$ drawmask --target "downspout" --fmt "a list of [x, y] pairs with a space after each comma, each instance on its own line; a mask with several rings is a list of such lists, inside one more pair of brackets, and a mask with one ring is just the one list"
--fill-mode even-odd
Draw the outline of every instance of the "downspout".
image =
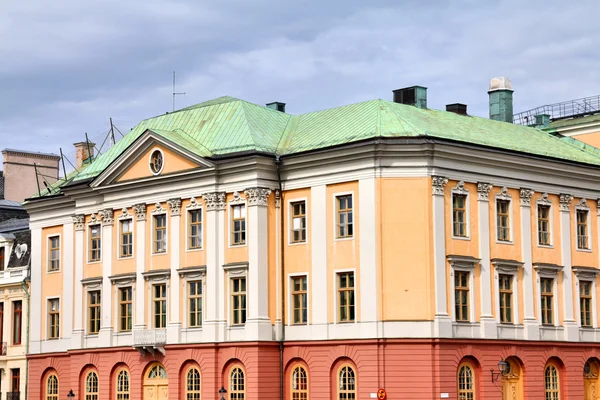
[[[24, 280], [20, 282], [22, 288], [26, 295], [27, 313], [27, 317], [26, 340], [26, 372], [25, 383], [26, 387], [24, 400], [28, 400], [28, 389], [29, 371], [28, 367], [29, 363], [29, 360], [27, 356], [29, 354], [29, 350], [30, 342], [29, 344], [30, 322], [30, 293], [27, 289], [25, 283], [26, 281], [30, 281], [30, 277], [28, 275]], [[31, 273], [29, 269], [28, 274]]]
[[274, 162], [276, 166], [277, 171], [278, 187], [281, 204], [280, 205], [280, 273], [280, 284], [281, 290], [280, 294], [281, 310], [281, 335], [279, 343], [280, 359], [280, 400], [284, 400], [284, 376], [283, 355], [285, 335], [285, 325], [284, 321], [285, 309], [285, 304], [284, 287], [285, 283], [284, 270], [285, 272], [284, 263], [284, 223], [282, 182], [281, 177], [281, 160], [279, 155], [277, 155]]

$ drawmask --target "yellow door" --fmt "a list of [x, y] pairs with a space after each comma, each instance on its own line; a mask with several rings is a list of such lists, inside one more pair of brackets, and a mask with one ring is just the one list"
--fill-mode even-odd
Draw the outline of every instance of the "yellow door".
[[506, 360], [508, 364], [508, 368], [505, 372], [502, 381], [502, 400], [523, 400], [522, 380], [520, 363], [516, 360], [511, 357]]
[[168, 400], [168, 379], [166, 371], [161, 364], [155, 363], [149, 367], [148, 372], [145, 376], [143, 387], [143, 400]]
[[596, 384], [597, 384], [596, 380], [590, 379], [584, 379], [584, 400], [597, 400], [596, 393]]
[[584, 368], [584, 400], [598, 400], [599, 398], [597, 392], [599, 373], [600, 368], [597, 359], [591, 359], [585, 363]]

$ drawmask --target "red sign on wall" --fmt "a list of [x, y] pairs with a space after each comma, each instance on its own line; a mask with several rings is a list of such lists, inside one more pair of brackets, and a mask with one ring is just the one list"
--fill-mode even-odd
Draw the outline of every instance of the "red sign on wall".
[[385, 389], [382, 388], [378, 390], [377, 394], [377, 398], [380, 400], [386, 400], [387, 398], [387, 394], [385, 390]]

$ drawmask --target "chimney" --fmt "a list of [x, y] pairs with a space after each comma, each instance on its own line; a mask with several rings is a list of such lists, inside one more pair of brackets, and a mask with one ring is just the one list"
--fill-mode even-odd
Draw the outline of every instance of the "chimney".
[[285, 109], [286, 103], [278, 102], [273, 102], [271, 103], [267, 103], [266, 106], [268, 108], [281, 112], [285, 113]]
[[513, 93], [512, 84], [510, 78], [505, 77], [491, 78], [488, 94], [489, 94], [489, 111], [490, 119], [504, 122], [513, 123]]
[[393, 91], [393, 101], [396, 103], [411, 105], [415, 106], [418, 108], [427, 109], [427, 88], [420, 86], [413, 86], [405, 88], [398, 89]]
[[54, 154], [42, 153], [11, 149], [2, 149], [3, 163], [2, 179], [3, 181], [3, 199], [20, 202], [36, 193], [40, 190], [44, 191], [47, 184], [51, 185], [59, 179], [59, 163], [60, 157]]
[[76, 163], [75, 167], [78, 169], [83, 165], [87, 163], [91, 162], [94, 155], [94, 148], [95, 144], [91, 142], [83, 141], [84, 142], [73, 143], [76, 151]]
[[461, 115], [468, 115], [467, 112], [467, 106], [466, 104], [458, 103], [452, 103], [454, 104], [450, 104], [446, 105], [446, 111], [449, 112], [455, 113]]
[[540, 129], [544, 129], [549, 128], [550, 120], [550, 115], [548, 114], [537, 114], [539, 115], [535, 115], [535, 127]]

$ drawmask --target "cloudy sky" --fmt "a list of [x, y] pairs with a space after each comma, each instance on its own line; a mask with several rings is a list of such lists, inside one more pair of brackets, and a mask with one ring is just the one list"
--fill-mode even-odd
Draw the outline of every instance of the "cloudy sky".
[[0, 0], [0, 147], [57, 153], [60, 146], [72, 155], [72, 142], [83, 140], [85, 131], [98, 142], [109, 129], [109, 116], [124, 134], [140, 120], [172, 109], [172, 72], [177, 70], [178, 90], [187, 94], [176, 98], [178, 108], [227, 94], [260, 104], [275, 101], [286, 101], [288, 113], [301, 113], [376, 98], [391, 99], [391, 90], [416, 84], [428, 87], [428, 106], [443, 109], [446, 103], [466, 102], [472, 115], [487, 116], [487, 90], [490, 77], [509, 76], [515, 89], [515, 112], [545, 104], [600, 94], [600, 57], [598, 53], [600, 4], [597, 0], [559, 1], [485, 1], [477, 0], [431, 1], [380, 0], [360, 1], [186, 0], [169, 2], [160, 0], [110, 0], [96, 1], [66, 0]]

